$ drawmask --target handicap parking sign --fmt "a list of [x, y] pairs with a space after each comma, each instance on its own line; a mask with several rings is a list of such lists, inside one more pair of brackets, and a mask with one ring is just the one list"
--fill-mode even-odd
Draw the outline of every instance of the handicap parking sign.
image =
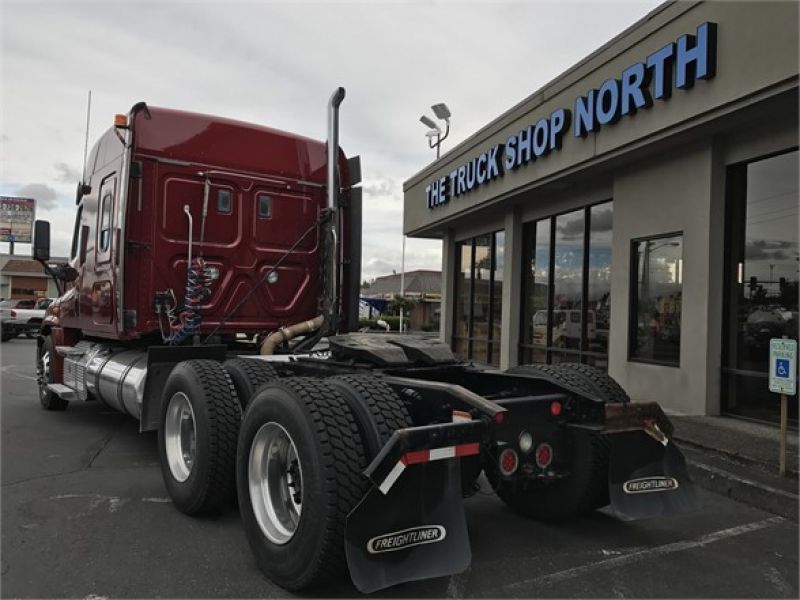
[[788, 378], [790, 371], [790, 361], [786, 359], [776, 359], [776, 370], [775, 368], [776, 377], [781, 378]]
[[789, 395], [796, 395], [796, 367], [797, 341], [788, 339], [776, 339], [770, 340], [769, 377], [769, 388], [771, 392]]

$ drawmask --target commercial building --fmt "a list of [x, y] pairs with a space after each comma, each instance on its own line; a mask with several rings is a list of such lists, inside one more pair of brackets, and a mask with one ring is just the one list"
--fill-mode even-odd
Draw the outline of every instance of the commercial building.
[[434, 331], [440, 328], [441, 272], [429, 270], [415, 270], [405, 272], [404, 277], [397, 273], [378, 277], [371, 281], [368, 287], [362, 287], [360, 291], [360, 297], [382, 313], [394, 297], [399, 294], [402, 280], [404, 287], [403, 296], [414, 303], [413, 307], [407, 315], [409, 329], [413, 331]]
[[[687, 414], [728, 414], [767, 420], [777, 419], [778, 398], [767, 390], [768, 339], [798, 334], [798, 3], [792, 2], [668, 2], [474, 134], [404, 183], [404, 232], [410, 236], [443, 240], [441, 335], [463, 357], [505, 368], [521, 363], [579, 361], [606, 368], [636, 400], [655, 400], [668, 409]], [[792, 418], [797, 418], [797, 403], [792, 401]]]
[[[52, 298], [59, 294], [54, 280], [44, 272], [43, 267], [38, 262], [20, 255], [0, 254], [0, 298], [7, 299], [35, 299], [47, 297]], [[57, 263], [61, 262], [65, 263], [69, 259], [54, 257], [51, 262]]]

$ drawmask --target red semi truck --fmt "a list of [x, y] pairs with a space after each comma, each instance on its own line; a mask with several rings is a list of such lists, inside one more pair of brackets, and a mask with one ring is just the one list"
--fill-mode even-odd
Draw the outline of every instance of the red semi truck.
[[652, 517], [695, 508], [697, 501], [668, 420], [656, 403], [633, 403], [610, 376], [586, 365], [530, 365], [501, 371], [457, 360], [446, 344], [419, 336], [356, 333], [360, 271], [361, 194], [359, 157], [348, 159], [338, 145], [338, 112], [345, 93], [338, 87], [328, 105], [328, 138], [326, 143], [252, 124], [137, 104], [100, 138], [92, 150], [76, 195], [77, 208], [70, 264], [49, 264], [49, 223], [36, 221], [33, 253], [59, 284], [62, 294], [48, 309], [36, 346], [39, 399], [46, 410], [62, 410], [71, 402], [98, 400], [139, 420], [141, 431], [157, 430], [160, 461], [166, 489], [178, 509], [193, 516], [221, 511], [236, 500], [257, 564], [269, 578], [290, 591], [319, 586], [348, 572], [357, 588], [368, 593], [404, 581], [454, 574], [468, 567], [471, 555], [462, 499], [476, 492], [482, 472], [503, 501], [524, 517], [559, 520], [608, 505], [623, 519]]

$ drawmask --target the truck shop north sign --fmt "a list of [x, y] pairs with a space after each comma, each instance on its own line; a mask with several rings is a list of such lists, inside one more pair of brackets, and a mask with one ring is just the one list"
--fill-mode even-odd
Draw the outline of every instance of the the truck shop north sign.
[[639, 109], [650, 108], [655, 100], [667, 100], [671, 95], [674, 73], [674, 87], [685, 90], [692, 87], [696, 79], [711, 79], [716, 73], [716, 42], [717, 24], [705, 21], [697, 27], [696, 35], [686, 34], [649, 55], [643, 62], [638, 62], [623, 70], [620, 78], [608, 78], [600, 86], [575, 99], [573, 110], [561, 108], [508, 138], [505, 143], [494, 146], [426, 186], [426, 205], [432, 209], [502, 176], [508, 171], [542, 158], [551, 152], [560, 149], [565, 134], [571, 129], [574, 137], [584, 137], [616, 122], [622, 117], [632, 115]]

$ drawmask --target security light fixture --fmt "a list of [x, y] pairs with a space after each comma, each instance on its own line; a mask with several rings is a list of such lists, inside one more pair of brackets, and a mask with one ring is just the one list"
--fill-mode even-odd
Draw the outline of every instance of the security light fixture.
[[439, 103], [431, 106], [432, 109], [437, 118], [446, 121], [450, 119], [451, 113], [449, 109], [445, 103]]
[[438, 159], [440, 155], [440, 150], [441, 142], [448, 136], [450, 128], [450, 122], [451, 112], [445, 103], [439, 103], [431, 106], [435, 116], [440, 120], [444, 120], [446, 128], [443, 134], [442, 129], [430, 118], [426, 115], [420, 116], [420, 121], [430, 129], [426, 134], [429, 141], [429, 148], [436, 148], [436, 158]]
[[440, 130], [440, 129], [436, 123], [426, 115], [421, 115], [420, 120], [423, 124], [432, 129], [441, 131]]

